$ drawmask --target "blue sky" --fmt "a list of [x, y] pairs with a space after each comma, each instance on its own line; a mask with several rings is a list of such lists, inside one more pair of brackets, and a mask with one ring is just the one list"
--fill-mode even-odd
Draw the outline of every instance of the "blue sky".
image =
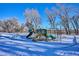
[[[17, 17], [19, 22], [22, 23], [26, 22], [25, 21], [25, 19], [24, 14], [23, 14], [25, 9], [30, 8], [36, 8], [39, 12], [41, 16], [41, 17], [44, 27], [49, 27], [47, 20], [47, 18], [45, 12], [46, 7], [47, 8], [51, 9], [53, 7], [57, 7], [56, 4], [52, 3], [47, 4], [45, 3], [40, 4], [42, 3], [37, 4], [39, 3], [35, 4], [36, 3], [5, 3], [7, 4], [3, 3], [1, 4], [0, 5], [0, 19], [4, 19], [8, 17]], [[79, 4], [65, 4], [65, 6], [69, 5], [75, 7], [79, 7]]]

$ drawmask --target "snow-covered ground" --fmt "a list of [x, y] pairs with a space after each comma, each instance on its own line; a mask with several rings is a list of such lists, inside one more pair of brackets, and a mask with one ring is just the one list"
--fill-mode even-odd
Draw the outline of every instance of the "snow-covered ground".
[[[54, 42], [43, 42], [45, 41], [38, 42], [34, 42], [30, 39], [26, 38], [26, 34], [20, 34], [6, 33], [0, 33], [0, 56], [69, 56], [73, 55], [74, 57], [74, 55], [78, 56], [79, 54], [79, 42], [78, 44], [79, 40], [79, 36], [75, 36], [77, 37], [77, 44], [75, 45], [73, 44], [73, 40], [74, 36], [70, 35], [72, 36], [62, 35], [60, 40], [60, 38], [58, 39], [57, 37], [57, 43], [56, 41]], [[15, 36], [16, 35], [18, 36]]]

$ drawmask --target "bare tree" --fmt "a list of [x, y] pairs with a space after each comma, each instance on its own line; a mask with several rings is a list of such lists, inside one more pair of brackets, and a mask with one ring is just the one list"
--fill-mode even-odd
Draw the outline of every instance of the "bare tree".
[[10, 27], [11, 27], [14, 32], [19, 32], [20, 25], [17, 18], [11, 18], [11, 20], [9, 20], [11, 25]]
[[55, 34], [56, 33], [58, 32], [55, 32], [57, 29], [56, 16], [55, 12], [54, 14], [52, 10], [47, 9], [45, 10], [48, 18], [48, 20], [50, 24], [51, 28], [51, 33], [53, 28]]
[[20, 27], [19, 23], [15, 17], [11, 17], [13, 18], [9, 18], [5, 20], [0, 22], [0, 25], [3, 29], [3, 31], [8, 32], [16, 32], [19, 28]]
[[25, 26], [26, 28], [25, 24], [21, 24], [20, 29], [19, 27], [20, 32], [24, 32], [28, 30], [25, 30]]
[[25, 14], [26, 19], [26, 23], [31, 23], [34, 27], [36, 30], [38, 28], [41, 22], [40, 18], [40, 14], [39, 14], [38, 10], [34, 9], [26, 9], [24, 14]]
[[58, 14], [61, 20], [63, 26], [66, 32], [66, 34], [71, 34], [70, 27], [70, 13], [71, 11], [69, 7], [61, 6], [63, 5], [58, 5], [59, 7], [58, 11], [57, 9], [57, 14]]
[[74, 29], [76, 35], [78, 35], [79, 33], [79, 15], [76, 15], [72, 17], [71, 20], [72, 25]]
[[0, 21], [0, 27], [1, 27], [3, 32], [6, 32], [6, 26], [4, 22], [6, 21]]
[[5, 28], [4, 22], [0, 20], [0, 30], [1, 32], [4, 31], [4, 26]]

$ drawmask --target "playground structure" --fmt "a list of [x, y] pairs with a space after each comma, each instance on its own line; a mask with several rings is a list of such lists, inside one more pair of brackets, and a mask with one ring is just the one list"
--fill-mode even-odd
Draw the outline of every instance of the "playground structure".
[[[34, 30], [30, 30], [28, 36], [27, 34], [27, 38], [31, 37], [33, 40], [34, 41], [48, 41], [48, 38], [51, 38], [53, 40], [57, 37], [51, 36], [53, 35], [48, 35], [48, 33], [46, 29], [35, 29], [37, 30], [32, 29]], [[36, 35], [33, 37], [30, 36], [34, 33]]]

